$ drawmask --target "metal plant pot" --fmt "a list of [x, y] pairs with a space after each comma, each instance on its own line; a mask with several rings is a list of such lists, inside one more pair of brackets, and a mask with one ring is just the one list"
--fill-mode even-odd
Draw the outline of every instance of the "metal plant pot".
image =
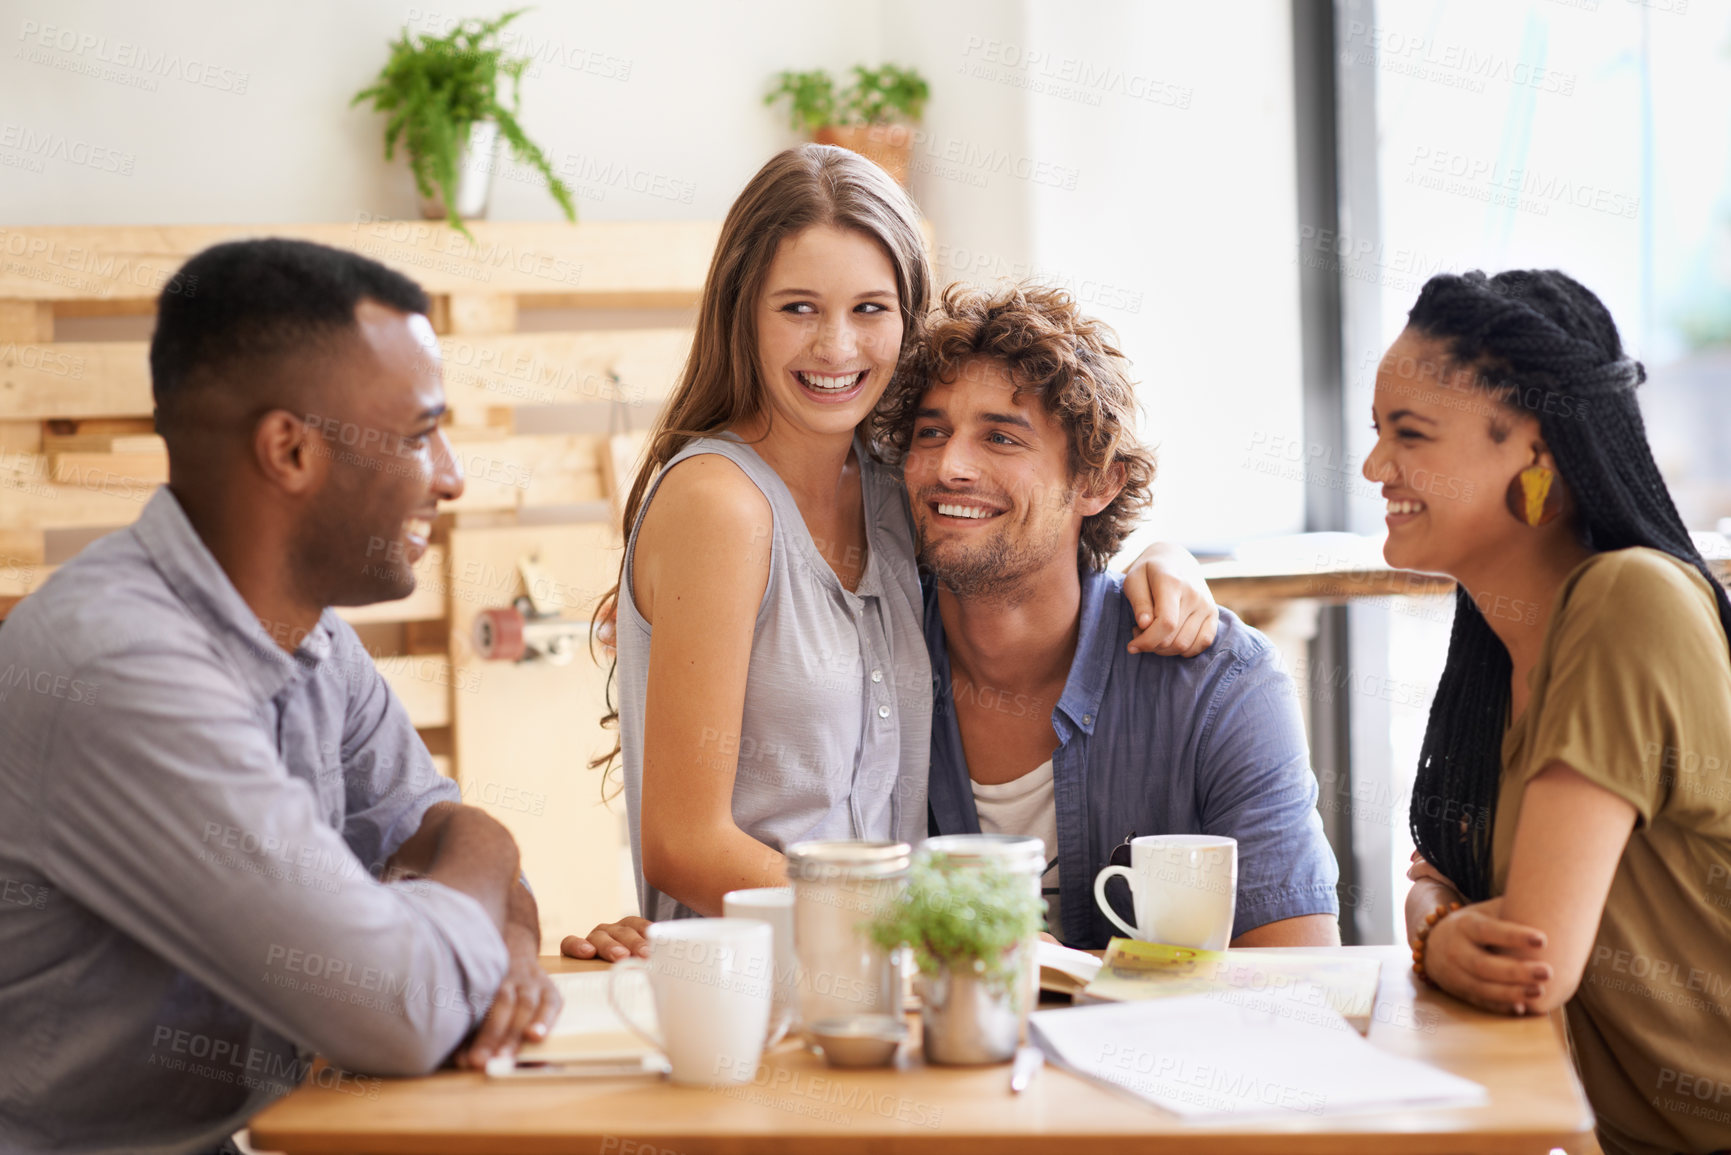
[[919, 975], [916, 982], [921, 1001], [923, 1048], [927, 1063], [949, 1065], [979, 1065], [1009, 1062], [1016, 1052], [1032, 1004], [1027, 979], [1034, 955], [1030, 944], [1019, 951], [1020, 961], [1013, 974], [989, 983], [968, 968], [942, 967], [935, 976]]
[[[480, 219], [486, 216], [493, 174], [496, 168], [500, 141], [499, 126], [495, 121], [478, 121], [471, 124], [467, 141], [459, 151], [455, 195], [457, 216], [462, 219]], [[434, 197], [420, 199], [420, 211], [424, 219], [443, 219], [447, 217], [446, 204], [436, 185]]]

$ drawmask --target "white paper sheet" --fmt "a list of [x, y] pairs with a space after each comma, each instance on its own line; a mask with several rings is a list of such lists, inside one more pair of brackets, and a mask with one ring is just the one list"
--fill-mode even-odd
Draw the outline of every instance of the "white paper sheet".
[[1279, 1116], [1289, 1114], [1332, 1115], [1407, 1108], [1469, 1106], [1488, 1100], [1484, 1087], [1429, 1065], [1382, 1051], [1356, 1034], [1332, 1009], [1304, 1004], [1299, 1015], [1233, 1005], [1214, 996], [1199, 995], [1136, 1003], [1119, 1003], [1035, 1012], [1029, 1027], [1050, 1061], [1191, 1120]]

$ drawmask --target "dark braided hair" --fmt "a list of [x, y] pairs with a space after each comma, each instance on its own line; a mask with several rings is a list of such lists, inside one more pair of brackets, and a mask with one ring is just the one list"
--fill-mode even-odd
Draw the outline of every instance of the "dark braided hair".
[[[1593, 293], [1559, 270], [1521, 270], [1488, 278], [1481, 272], [1437, 275], [1427, 282], [1409, 314], [1409, 326], [1445, 344], [1450, 363], [1476, 372], [1480, 386], [1501, 403], [1535, 415], [1563, 482], [1574, 495], [1578, 529], [1593, 552], [1644, 546], [1662, 551], [1702, 571], [1715, 594], [1722, 625], [1731, 639], [1731, 603], [1691, 540], [1653, 459], [1633, 390], [1645, 379], [1644, 367], [1624, 355], [1618, 331], [1608, 311]], [[1501, 745], [1510, 698], [1511, 658], [1470, 595], [1459, 588], [1446, 665], [1434, 698], [1419, 761], [1410, 814], [1411, 832], [1418, 850], [1472, 902], [1490, 898], [1492, 876], [1490, 848], [1501, 769]]]

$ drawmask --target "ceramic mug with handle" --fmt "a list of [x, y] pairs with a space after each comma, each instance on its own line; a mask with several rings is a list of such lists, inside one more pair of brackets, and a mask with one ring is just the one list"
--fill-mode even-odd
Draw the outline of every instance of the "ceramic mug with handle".
[[[1210, 950], [1226, 949], [1234, 922], [1237, 881], [1237, 841], [1230, 837], [1203, 835], [1149, 835], [1130, 840], [1131, 866], [1109, 865], [1096, 876], [1094, 890], [1096, 901], [1105, 915], [1128, 936], [1137, 940]], [[1104, 894], [1107, 880], [1115, 874], [1124, 877], [1130, 885], [1136, 926], [1125, 923], [1109, 905]]]
[[[608, 983], [609, 1000], [616, 1014], [634, 1032], [667, 1055], [674, 1083], [710, 1086], [750, 1083], [770, 1037], [774, 978], [774, 938], [772, 925], [755, 919], [701, 918], [658, 922], [648, 927], [649, 958], [623, 960], [612, 965]], [[647, 972], [661, 1036], [636, 1024], [618, 997], [619, 976], [634, 971]]]

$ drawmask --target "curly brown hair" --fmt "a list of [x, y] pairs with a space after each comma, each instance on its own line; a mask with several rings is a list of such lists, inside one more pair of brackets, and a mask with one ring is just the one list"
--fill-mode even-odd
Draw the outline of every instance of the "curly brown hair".
[[1088, 491], [1122, 480], [1122, 489], [1106, 508], [1082, 521], [1078, 560], [1092, 570], [1104, 570], [1151, 500], [1151, 486], [1156, 470], [1154, 454], [1135, 435], [1136, 398], [1126, 359], [1116, 346], [1117, 335], [1103, 323], [1084, 315], [1066, 292], [1049, 286], [1021, 283], [993, 289], [952, 284], [927, 319], [922, 339], [905, 359], [873, 415], [871, 428], [878, 455], [899, 466], [908, 452], [919, 404], [931, 383], [956, 381], [967, 363], [982, 357], [1003, 363], [1017, 384], [1015, 396], [1035, 392], [1046, 412], [1058, 420], [1068, 434], [1070, 478], [1079, 490]]

